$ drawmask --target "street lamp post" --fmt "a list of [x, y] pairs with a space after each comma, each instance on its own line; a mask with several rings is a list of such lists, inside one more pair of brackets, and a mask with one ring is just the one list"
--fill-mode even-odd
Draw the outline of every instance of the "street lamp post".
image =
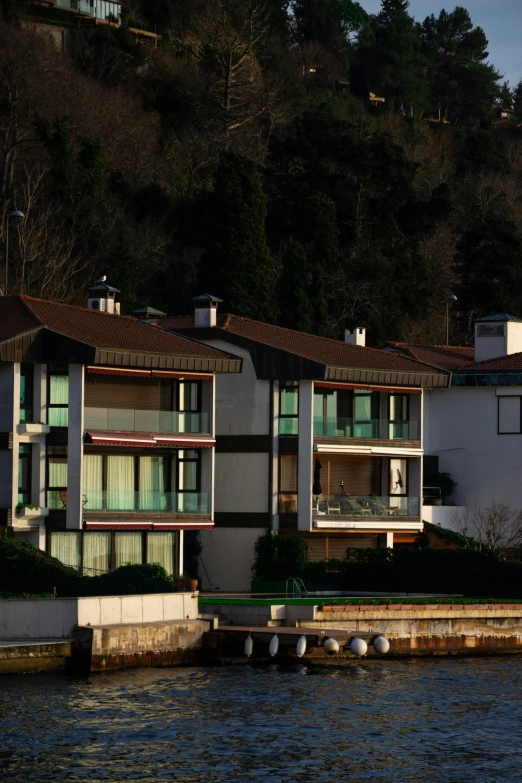
[[458, 301], [456, 295], [448, 295], [446, 302], [446, 346], [449, 346], [449, 308], [450, 304], [454, 304]]
[[4, 295], [7, 296], [8, 290], [8, 271], [9, 249], [9, 218], [20, 219], [24, 217], [24, 213], [18, 210], [15, 210], [7, 214], [6, 221], [6, 240], [5, 263], [5, 286]]

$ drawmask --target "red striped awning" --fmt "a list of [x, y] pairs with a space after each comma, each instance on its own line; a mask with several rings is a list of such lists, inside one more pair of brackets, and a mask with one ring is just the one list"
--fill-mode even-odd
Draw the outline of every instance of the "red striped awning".
[[152, 370], [152, 378], [169, 378], [181, 380], [212, 380], [213, 376], [212, 374], [208, 374], [184, 373], [170, 371], [156, 370]]
[[373, 391], [400, 394], [422, 394], [422, 389], [402, 387], [393, 387], [373, 385], [355, 384], [346, 384], [331, 382], [315, 382], [315, 388], [320, 388], [344, 390]]
[[145, 435], [133, 433], [125, 433], [117, 432], [113, 433], [106, 431], [87, 431], [87, 435], [90, 436], [92, 443], [98, 445], [133, 447], [156, 447], [156, 440], [150, 435]]
[[163, 435], [154, 435], [154, 438], [158, 446], [168, 446], [182, 448], [210, 448], [214, 446], [216, 442], [215, 439], [210, 437], [206, 438], [189, 437], [180, 435], [171, 435], [173, 436]]
[[181, 520], [177, 523], [172, 521], [162, 522], [138, 520], [134, 522], [131, 520], [125, 519], [120, 522], [116, 521], [92, 520], [85, 520], [85, 530], [118, 531], [146, 531], [153, 532], [187, 530], [212, 530], [214, 527], [214, 522], [210, 520], [195, 520], [185, 519]]

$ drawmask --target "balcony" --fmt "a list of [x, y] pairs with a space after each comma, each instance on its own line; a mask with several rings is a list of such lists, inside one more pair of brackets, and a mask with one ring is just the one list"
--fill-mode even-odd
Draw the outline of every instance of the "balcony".
[[[93, 490], [85, 490], [83, 498], [83, 512], [109, 512], [183, 514], [187, 513], [205, 515], [210, 513], [209, 494], [193, 492], [171, 492], [147, 491], [141, 492], [113, 490], [109, 491]], [[47, 494], [48, 508], [54, 510], [62, 510], [66, 508], [66, 493], [62, 490], [49, 490]]]
[[314, 500], [312, 511], [313, 517], [316, 519], [322, 516], [345, 518], [360, 520], [365, 518], [372, 519], [404, 518], [419, 517], [420, 513], [419, 497], [364, 495], [333, 495], [329, 496], [321, 496], [318, 500]]
[[168, 433], [187, 433], [197, 434], [209, 432], [209, 413], [140, 410], [86, 407], [84, 411], [84, 425], [85, 429], [108, 431]]
[[420, 423], [416, 421], [391, 421], [387, 419], [373, 419], [365, 421], [359, 421], [352, 418], [314, 416], [313, 424], [314, 430], [314, 436], [319, 437], [323, 436], [334, 437], [369, 439], [396, 440], [420, 440]]

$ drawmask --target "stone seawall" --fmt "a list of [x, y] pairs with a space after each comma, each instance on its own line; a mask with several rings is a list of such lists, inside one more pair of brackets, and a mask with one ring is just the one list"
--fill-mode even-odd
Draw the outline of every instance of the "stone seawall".
[[211, 626], [210, 622], [203, 620], [181, 620], [165, 622], [114, 625], [76, 628], [74, 632], [73, 661], [75, 669], [91, 672], [115, 670], [127, 668], [185, 665], [192, 663], [201, 663], [203, 641]]

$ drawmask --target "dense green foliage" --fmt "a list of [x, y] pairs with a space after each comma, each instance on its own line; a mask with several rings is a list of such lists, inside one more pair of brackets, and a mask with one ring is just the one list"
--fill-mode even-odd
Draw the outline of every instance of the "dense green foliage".
[[522, 592], [522, 562], [502, 560], [489, 551], [458, 548], [452, 549], [422, 549], [397, 548], [393, 549], [349, 549], [345, 560], [338, 564], [341, 576], [339, 586], [343, 590], [362, 590], [398, 592], [437, 593], [453, 593], [484, 598], [499, 598], [507, 596], [520, 596]]
[[296, 536], [283, 536], [275, 535], [268, 530], [256, 540], [254, 550], [254, 563], [252, 569], [253, 579], [267, 581], [284, 581], [289, 578], [302, 576], [305, 568], [307, 553], [307, 547], [304, 539]]
[[[370, 15], [354, 0], [128, 0], [121, 27], [69, 28], [67, 56], [17, 18], [36, 8], [26, 3], [8, 4], [8, 21], [0, 23], [0, 232], [5, 240], [6, 214], [15, 206], [27, 215], [21, 225], [12, 225], [10, 244], [10, 291], [84, 303], [86, 285], [100, 273], [121, 290], [124, 313], [147, 304], [172, 313], [187, 312], [189, 296], [207, 291], [225, 299], [225, 310], [335, 337], [355, 321], [368, 327], [373, 345], [390, 338], [442, 342], [445, 335], [445, 301], [450, 292], [460, 297], [449, 334], [454, 341], [469, 339], [473, 317], [499, 310], [522, 315], [522, 222], [521, 141], [516, 132], [497, 133], [492, 126], [496, 103], [511, 106], [522, 120], [522, 84], [509, 90], [488, 60], [486, 36], [462, 6], [415, 23], [407, 0], [382, 0], [380, 12]], [[157, 49], [137, 40], [133, 27], [159, 31], [163, 37]]]
[[27, 594], [55, 594], [59, 597], [71, 597], [155, 593], [173, 592], [175, 588], [173, 581], [159, 564], [125, 565], [112, 572], [93, 577], [79, 575], [75, 570], [64, 565], [58, 560], [24, 542], [16, 542], [8, 538], [0, 539], [0, 593], [4, 592], [16, 595]]

